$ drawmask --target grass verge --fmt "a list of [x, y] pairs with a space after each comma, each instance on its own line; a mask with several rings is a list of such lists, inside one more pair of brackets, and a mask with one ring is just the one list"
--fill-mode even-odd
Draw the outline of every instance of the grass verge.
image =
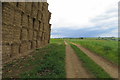
[[65, 46], [64, 44], [60, 44], [54, 43], [55, 44], [51, 44], [43, 48], [39, 49], [36, 50], [35, 53], [31, 54], [30, 57], [28, 57], [20, 59], [13, 63], [8, 64], [7, 63], [3, 69], [3, 78], [64, 78], [66, 77], [65, 66]]
[[83, 61], [83, 64], [86, 68], [87, 69], [97, 78], [111, 78], [109, 74], [108, 74], [98, 65], [91, 59], [83, 52], [76, 46], [72, 44], [70, 44], [77, 54], [80, 60]]

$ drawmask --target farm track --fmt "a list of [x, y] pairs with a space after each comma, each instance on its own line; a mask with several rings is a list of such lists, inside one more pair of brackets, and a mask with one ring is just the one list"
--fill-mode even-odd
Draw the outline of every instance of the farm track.
[[71, 41], [71, 43], [75, 45], [79, 48], [89, 57], [94, 61], [106, 71], [110, 76], [114, 78], [118, 78], [118, 66], [113, 65], [112, 63], [105, 59], [97, 55], [89, 50], [78, 44], [72, 43]]
[[66, 49], [66, 68], [67, 76], [65, 77], [70, 78], [93, 78], [93, 74], [92, 76], [82, 65], [82, 62], [81, 62], [76, 54], [70, 45], [66, 42], [65, 41]]

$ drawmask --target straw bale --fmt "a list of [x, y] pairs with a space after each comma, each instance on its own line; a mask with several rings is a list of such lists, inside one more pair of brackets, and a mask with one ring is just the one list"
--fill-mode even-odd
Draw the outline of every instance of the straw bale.
[[29, 22], [28, 23], [29, 29], [33, 29], [33, 18], [29, 17]]
[[34, 31], [33, 34], [33, 39], [36, 40], [37, 38], [37, 31]]
[[30, 15], [32, 8], [32, 3], [30, 2], [26, 2], [25, 9], [27, 14]]
[[22, 14], [22, 26], [28, 28], [28, 16], [26, 14]]
[[32, 49], [35, 49], [36, 47], [36, 41], [32, 41]]
[[12, 24], [13, 26], [14, 14], [14, 9], [12, 9], [12, 7], [7, 5], [3, 5], [2, 12], [2, 17], [3, 15], [2, 20], [2, 22], [6, 24]]
[[13, 28], [12, 27], [7, 25], [3, 25], [2, 28], [2, 42], [5, 43], [10, 43], [10, 45], [13, 41]]
[[43, 2], [38, 2], [38, 9], [41, 10], [42, 10], [43, 4]]
[[18, 27], [14, 28], [13, 29], [13, 42], [18, 43], [20, 43], [20, 37], [21, 29]]
[[37, 2], [33, 2], [32, 7], [32, 15], [31, 13], [32, 17], [37, 18], [38, 8], [38, 3]]
[[14, 16], [14, 25], [21, 26], [21, 13], [20, 12], [16, 10]]
[[28, 50], [28, 46], [26, 42], [22, 42], [20, 45], [20, 53], [24, 53]]
[[18, 2], [18, 7], [21, 11], [25, 12], [25, 2]]
[[31, 46], [32, 44], [29, 40], [28, 45], [28, 50], [31, 50]]
[[28, 40], [28, 33], [27, 29], [22, 28], [21, 35], [21, 40], [24, 41]]
[[39, 21], [35, 19], [34, 22], [34, 29], [37, 30], [39, 29]]
[[18, 55], [19, 53], [19, 44], [12, 44], [11, 49], [12, 47], [12, 54], [14, 55]]
[[42, 11], [40, 10], [38, 10], [38, 20], [41, 21], [42, 19]]
[[33, 40], [33, 30], [28, 30], [28, 40]]

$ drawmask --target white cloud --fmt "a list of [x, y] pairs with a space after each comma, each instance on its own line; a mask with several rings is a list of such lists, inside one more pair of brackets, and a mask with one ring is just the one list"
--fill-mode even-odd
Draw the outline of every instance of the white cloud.
[[52, 35], [49, 37], [54, 38], [62, 38], [66, 36], [58, 35]]
[[113, 28], [118, 28], [118, 18], [117, 17], [113, 17], [113, 18], [106, 19], [102, 19], [98, 21], [95, 22], [94, 27], [89, 30], [105, 30]]
[[[52, 33], [54, 33], [50, 36], [53, 38], [56, 38], [70, 36], [68, 34], [65, 36], [61, 33], [65, 33], [60, 31], [59, 32], [60, 28], [71, 29], [74, 31], [76, 30], [79, 29], [87, 29], [88, 32], [83, 32], [86, 34], [90, 35], [89, 33], [90, 31], [92, 32], [97, 31], [99, 32], [100, 30], [102, 34], [94, 33], [99, 35], [97, 36], [113, 36], [117, 37], [118, 35], [118, 8], [118, 1], [120, 0], [73, 0], [48, 0], [49, 5], [49, 9], [52, 13], [51, 19], [50, 23], [52, 24]], [[104, 34], [102, 31], [106, 31]], [[72, 32], [67, 32], [70, 33]], [[75, 30], [73, 30], [74, 28]], [[82, 34], [81, 32], [80, 34]]]
[[[96, 23], [91, 22], [91, 20], [97, 17], [97, 16], [105, 14], [106, 11], [109, 10], [116, 8], [115, 9], [117, 8], [118, 0], [48, 0], [49, 5], [49, 9], [52, 13], [51, 21], [52, 27], [53, 28], [61, 28], [63, 27], [75, 29], [82, 28], [86, 28], [94, 26]], [[113, 13], [108, 16], [111, 16], [116, 15], [116, 13]], [[111, 19], [113, 19], [112, 17]]]
[[57, 33], [60, 32], [58, 33], [62, 32], [56, 29], [54, 29], [50, 32], [55, 33]]

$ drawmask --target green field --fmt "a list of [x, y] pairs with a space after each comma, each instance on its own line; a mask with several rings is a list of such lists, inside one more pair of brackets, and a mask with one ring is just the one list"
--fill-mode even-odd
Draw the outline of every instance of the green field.
[[64, 44], [64, 39], [51, 39], [50, 42], [51, 43], [63, 44]]
[[66, 77], [65, 64], [65, 46], [62, 41], [57, 42], [56, 40], [52, 40], [52, 42], [47, 46], [43, 48], [38, 49], [30, 55], [28, 56], [30, 57], [23, 58], [11, 63], [5, 65], [3, 69], [3, 78], [13, 78], [11, 77], [18, 78], [64, 78]]
[[118, 65], [118, 41], [106, 40], [97, 40], [92, 38], [90, 39], [69, 39], [69, 41], [71, 41], [75, 43], [79, 44], [85, 47], [86, 48], [87, 48], [92, 51], [99, 55], [100, 55], [105, 58], [112, 62], [113, 63]]

